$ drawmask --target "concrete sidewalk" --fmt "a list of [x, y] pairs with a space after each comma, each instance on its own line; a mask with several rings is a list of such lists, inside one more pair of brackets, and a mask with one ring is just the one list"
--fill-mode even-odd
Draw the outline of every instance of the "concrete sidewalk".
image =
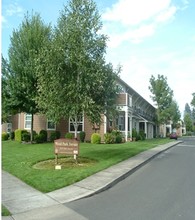
[[74, 184], [52, 192], [44, 194], [26, 184], [15, 177], [4, 171], [2, 171], [2, 202], [5, 207], [12, 213], [12, 217], [2, 217], [3, 220], [8, 220], [12, 219], [19, 220], [53, 220], [70, 219], [78, 220], [87, 219], [62, 204], [93, 195], [107, 189], [120, 181], [125, 178], [141, 166], [143, 165], [160, 153], [176, 145], [182, 141], [174, 141], [151, 149], [143, 152], [129, 159], [115, 165], [109, 168], [99, 172], [85, 179]]

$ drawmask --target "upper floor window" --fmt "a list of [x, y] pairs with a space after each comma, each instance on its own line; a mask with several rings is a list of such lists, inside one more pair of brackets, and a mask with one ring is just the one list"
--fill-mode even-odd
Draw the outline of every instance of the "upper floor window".
[[25, 116], [25, 123], [24, 128], [26, 129], [30, 129], [31, 128], [32, 114], [30, 114], [26, 113]]
[[129, 103], [128, 103], [131, 108], [132, 106], [132, 98], [129, 94]]

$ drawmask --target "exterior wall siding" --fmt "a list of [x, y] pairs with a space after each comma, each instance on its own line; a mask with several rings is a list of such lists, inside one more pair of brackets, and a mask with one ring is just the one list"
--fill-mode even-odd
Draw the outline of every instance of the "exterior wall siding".
[[2, 128], [2, 132], [7, 132], [7, 123], [3, 123], [2, 126], [1, 130]]
[[41, 115], [34, 115], [33, 130], [35, 130], [38, 134], [40, 131], [41, 130], [46, 130], [47, 122], [47, 120], [45, 116]]
[[18, 130], [18, 114], [14, 115], [12, 117], [12, 131], [16, 130], [17, 128]]
[[[70, 132], [69, 131], [69, 125], [68, 120], [61, 119], [60, 121], [56, 126], [56, 130], [60, 132], [62, 138], [64, 138], [66, 133]], [[50, 133], [54, 130], [48, 130], [48, 135], [50, 135]]]
[[95, 130], [93, 125], [94, 124], [92, 124], [85, 115], [84, 120], [84, 130], [86, 134], [85, 140], [90, 141], [91, 139], [91, 135], [96, 132], [97, 133], [99, 133], [101, 137], [101, 141], [104, 141], [104, 126], [105, 126], [103, 122], [104, 118], [104, 116], [102, 113], [101, 118], [102, 122], [99, 127], [95, 127], [96, 128]]
[[126, 93], [120, 93], [122, 94], [118, 94], [118, 96], [116, 102], [117, 105], [126, 105]]

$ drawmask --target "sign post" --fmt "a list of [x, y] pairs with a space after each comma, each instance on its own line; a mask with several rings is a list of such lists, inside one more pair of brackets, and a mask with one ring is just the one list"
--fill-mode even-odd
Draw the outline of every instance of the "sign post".
[[74, 159], [75, 159], [77, 163], [77, 157], [79, 154], [79, 141], [78, 141], [74, 139], [60, 138], [62, 139], [58, 139], [54, 141], [55, 160], [55, 163], [57, 166], [58, 162], [58, 154], [73, 155], [74, 155]]

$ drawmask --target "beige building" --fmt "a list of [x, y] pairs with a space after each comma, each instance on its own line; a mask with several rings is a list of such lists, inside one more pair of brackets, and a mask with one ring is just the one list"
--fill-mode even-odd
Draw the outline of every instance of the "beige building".
[[[151, 138], [156, 137], [158, 131], [157, 127], [155, 123], [155, 115], [156, 109], [147, 101], [127, 84], [122, 80], [119, 77], [117, 83], [120, 89], [117, 100], [117, 107], [119, 114], [116, 118], [112, 119], [107, 118], [106, 116], [102, 115], [102, 124], [98, 127], [94, 127], [85, 116], [81, 117], [79, 121], [78, 132], [85, 131], [86, 135], [86, 140], [90, 140], [91, 134], [95, 132], [99, 132], [103, 141], [104, 135], [111, 127], [117, 129], [121, 131], [125, 139], [132, 135], [132, 129], [135, 128], [137, 132], [142, 130], [145, 134], [147, 138]], [[35, 131], [38, 133], [42, 130], [47, 130], [49, 138], [51, 132], [56, 130], [61, 132], [61, 137], [64, 137], [65, 133], [70, 132], [74, 133], [74, 128], [73, 124], [70, 119], [66, 120], [62, 119], [59, 123], [55, 125], [52, 121], [48, 120], [45, 116], [37, 114], [34, 117], [34, 122], [33, 126]], [[26, 113], [20, 113], [10, 117], [10, 122], [2, 125], [2, 131], [8, 132], [13, 131], [17, 129], [25, 129], [30, 131], [31, 121], [31, 115]]]

